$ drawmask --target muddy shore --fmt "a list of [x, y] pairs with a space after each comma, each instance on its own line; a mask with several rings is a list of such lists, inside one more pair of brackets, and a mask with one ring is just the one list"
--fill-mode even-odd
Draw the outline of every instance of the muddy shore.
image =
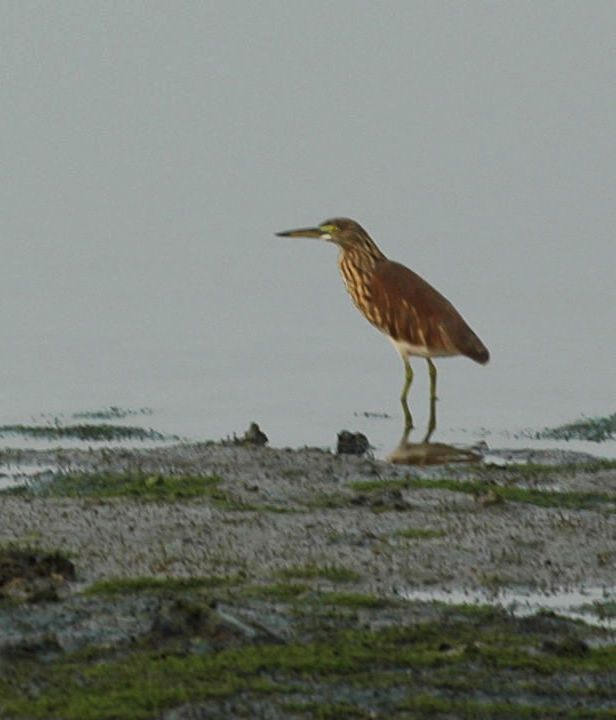
[[[208, 443], [143, 450], [4, 450], [0, 457], [4, 469], [18, 462], [61, 470], [61, 477], [48, 470], [27, 489], [0, 495], [0, 542], [3, 547], [34, 547], [66, 556], [74, 567], [74, 579], [52, 572], [48, 579], [15, 578], [3, 588], [0, 604], [0, 665], [11, 668], [1, 683], [7, 700], [3, 717], [381, 717], [518, 717], [496, 713], [500, 702], [537, 709], [534, 717], [607, 717], [616, 703], [616, 676], [605, 664], [616, 659], [613, 630], [598, 623], [583, 624], [545, 613], [522, 620], [501, 609], [472, 608], [412, 600], [415, 590], [481, 590], [498, 603], [499, 592], [519, 589], [546, 594], [603, 587], [608, 599], [616, 586], [616, 463], [564, 451], [490, 451], [491, 462], [420, 468], [394, 465], [367, 457], [340, 456], [318, 449], [290, 450]], [[157, 693], [150, 703], [141, 684], [109, 710], [84, 713], [84, 684], [95, 698], [105, 683], [97, 676], [88, 683], [68, 669], [76, 653], [119, 672], [129, 662], [152, 662], [161, 650], [185, 663], [185, 676], [190, 678], [194, 663], [228, 661], [229, 684], [190, 682], [184, 693]], [[443, 665], [461, 677], [476, 674], [456, 690], [438, 680]], [[589, 691], [562, 689], [559, 678], [578, 675]], [[594, 618], [616, 616], [611, 600], [594, 607]], [[488, 692], [479, 677], [493, 665], [494, 692]], [[298, 660], [307, 644], [318, 643], [314, 660]], [[339, 664], [321, 665], [327, 649], [335, 648]], [[248, 650], [267, 659], [244, 668]], [[545, 659], [545, 684], [539, 683], [537, 657]], [[519, 690], [524, 682], [541, 685], [541, 691]], [[419, 675], [423, 701], [413, 705]], [[517, 658], [504, 659], [515, 645]], [[370, 667], [375, 682], [364, 679]], [[62, 676], [62, 692], [53, 684]]]

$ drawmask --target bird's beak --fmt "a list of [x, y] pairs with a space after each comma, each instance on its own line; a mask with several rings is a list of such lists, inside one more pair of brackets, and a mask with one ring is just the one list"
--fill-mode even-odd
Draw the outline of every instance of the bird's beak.
[[319, 227], [313, 227], [311, 228], [304, 228], [285, 231], [276, 233], [277, 236], [286, 237], [307, 237], [312, 238], [331, 239], [331, 234]]

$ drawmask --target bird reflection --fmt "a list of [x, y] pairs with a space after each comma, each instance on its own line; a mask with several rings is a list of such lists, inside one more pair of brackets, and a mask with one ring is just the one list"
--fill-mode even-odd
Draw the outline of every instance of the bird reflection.
[[397, 446], [386, 458], [388, 462], [421, 466], [453, 463], [458, 462], [475, 462], [481, 460], [482, 456], [471, 449], [460, 448], [440, 442], [431, 442], [425, 436], [422, 441], [417, 443], [409, 442], [410, 428], [405, 424], [402, 436]]

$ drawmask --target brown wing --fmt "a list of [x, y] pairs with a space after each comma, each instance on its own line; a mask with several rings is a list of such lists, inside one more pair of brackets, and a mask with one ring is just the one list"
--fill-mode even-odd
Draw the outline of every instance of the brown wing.
[[377, 263], [372, 275], [371, 294], [374, 308], [378, 308], [378, 320], [370, 318], [379, 328], [387, 332], [393, 339], [424, 347], [436, 354], [462, 354], [484, 365], [489, 359], [489, 351], [449, 301], [421, 277], [401, 264], [386, 260]]

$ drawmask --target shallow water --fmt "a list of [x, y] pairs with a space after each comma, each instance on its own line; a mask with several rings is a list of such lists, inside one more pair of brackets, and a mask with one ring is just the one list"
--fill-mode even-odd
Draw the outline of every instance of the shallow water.
[[[311, 446], [335, 449], [338, 431], [345, 429], [363, 433], [368, 437], [376, 457], [385, 458], [396, 446], [402, 434], [401, 418], [386, 413], [368, 412], [342, 413], [331, 407], [328, 422], [309, 424], [309, 418], [299, 417], [297, 424], [290, 420], [286, 424], [279, 421], [268, 425], [257, 412], [244, 423], [229, 418], [229, 424], [225, 427], [220, 416], [213, 417], [204, 410], [200, 414], [187, 408], [185, 413], [167, 410], [127, 411], [126, 417], [95, 420], [79, 418], [82, 409], [55, 413], [52, 417], [48, 414], [12, 415], [11, 423], [29, 425], [74, 425], [79, 423], [102, 422], [120, 426], [136, 426], [160, 432], [168, 439], [156, 440], [121, 439], [110, 441], [80, 440], [68, 437], [56, 438], [32, 437], [17, 433], [0, 434], [0, 447], [42, 449], [61, 447], [71, 448], [108, 445], [114, 447], [154, 447], [180, 441], [194, 442], [226, 439], [234, 435], [241, 436], [248, 428], [249, 422], [256, 421], [268, 436], [270, 447], [298, 447]], [[534, 437], [533, 432], [543, 428], [539, 426], [534, 428], [503, 429], [439, 427], [431, 440], [468, 448], [481, 444], [489, 462], [489, 448], [534, 449], [558, 449], [587, 453], [596, 457], [616, 458], [616, 439], [599, 443], [582, 440], [554, 440]], [[421, 426], [410, 435], [411, 442], [421, 438], [423, 431]], [[493, 462], [504, 463], [501, 456]]]
[[46, 464], [43, 465], [33, 464], [29, 462], [12, 462], [1, 467], [0, 482], [0, 490], [7, 488], [16, 487], [26, 484], [34, 480], [46, 477], [58, 471], [58, 466]]
[[[102, 422], [120, 426], [137, 426], [162, 432], [165, 436], [164, 440], [121, 439], [110, 441], [81, 440], [69, 437], [54, 438], [30, 437], [26, 434], [5, 433], [0, 436], [0, 448], [43, 450], [97, 447], [124, 448], [142, 448], [166, 446], [180, 441], [193, 442], [224, 439], [234, 435], [242, 436], [248, 426], [229, 429], [222, 435], [205, 435], [203, 427], [213, 428], [215, 424], [198, 416], [187, 414], [183, 416], [174, 413], [155, 411], [149, 408], [137, 410], [115, 408], [125, 416], [97, 419], [81, 418], [82, 410], [56, 414], [52, 418], [47, 414], [16, 418], [13, 422], [28, 425], [71, 425], [79, 423]], [[490, 449], [507, 448], [511, 450], [564, 450], [584, 453], [601, 458], [616, 458], [616, 439], [600, 443], [578, 440], [563, 441], [536, 438], [526, 429], [515, 432], [506, 430], [493, 432], [483, 428], [473, 430], [449, 428], [436, 430], [435, 439], [461, 448], [478, 447], [486, 464], [501, 466], [528, 461], [528, 456], [520, 457], [513, 452], [510, 458], [501, 450], [496, 454], [491, 454]], [[385, 459], [396, 447], [399, 437], [396, 418], [383, 413], [357, 413], [346, 427], [366, 433], [376, 458]], [[297, 447], [314, 446], [335, 450], [337, 432], [333, 427], [328, 433], [306, 428], [306, 436], [297, 436], [297, 429], [288, 427], [280, 433], [272, 432], [264, 424], [261, 428], [269, 436], [271, 447], [282, 446], [277, 440], [281, 435], [289, 441], [286, 445]], [[14, 459], [1, 468], [0, 489], [24, 484], [32, 479], [56, 471], [59, 467], [34, 465], [27, 459], [23, 463]], [[105, 407], [89, 411], [85, 414], [105, 413]]]
[[[361, 317], [348, 298], [336, 267], [336, 248], [313, 240], [274, 237], [274, 232], [348, 214], [363, 224], [387, 256], [411, 267], [451, 300], [492, 352], [486, 368], [460, 358], [439, 361], [437, 441], [471, 444], [484, 435], [491, 446], [509, 445], [501, 433], [559, 425], [585, 414], [605, 416], [616, 410], [616, 333], [614, 329], [614, 136], [605, 120], [613, 115], [614, 13], [609, 4], [574, 4], [557, 14], [546, 6], [511, 3], [488, 14], [480, 4], [453, 13], [436, 3], [403, 3], [386, 13], [374, 3], [328, 3], [326, 23], [319, 3], [281, 9], [244, 3], [244, 23], [227, 4], [195, 4], [187, 14], [134, 7], [129, 24], [120, 4], [100, 13], [85, 4], [82, 12], [31, 11], [19, 3], [6, 12], [3, 66], [10, 81], [0, 86], [6, 147], [0, 209], [3, 226], [0, 301], [3, 341], [0, 368], [0, 424], [38, 422], [38, 418], [108, 407], [152, 407], [154, 429], [196, 440], [219, 439], [259, 422], [273, 446], [334, 446], [339, 430], [363, 431], [384, 458], [401, 436], [402, 366], [389, 342]], [[417, 360], [410, 400], [420, 434], [426, 423], [428, 396], [426, 364]], [[115, 37], [112, 54], [100, 38]], [[389, 416], [385, 419], [364, 417], [366, 411]]]
[[532, 615], [539, 611], [551, 611], [565, 617], [610, 629], [616, 629], [616, 618], [612, 617], [606, 618], [601, 616], [599, 608], [592, 605], [596, 603], [616, 602], [616, 589], [603, 586], [589, 586], [576, 589], [557, 589], [549, 593], [533, 591], [523, 588], [506, 589], [500, 588], [492, 591], [468, 590], [463, 589], [443, 590], [408, 591], [403, 594], [406, 599], [420, 601], [438, 601], [453, 605], [463, 604], [478, 605], [491, 605], [501, 607], [519, 617]]

